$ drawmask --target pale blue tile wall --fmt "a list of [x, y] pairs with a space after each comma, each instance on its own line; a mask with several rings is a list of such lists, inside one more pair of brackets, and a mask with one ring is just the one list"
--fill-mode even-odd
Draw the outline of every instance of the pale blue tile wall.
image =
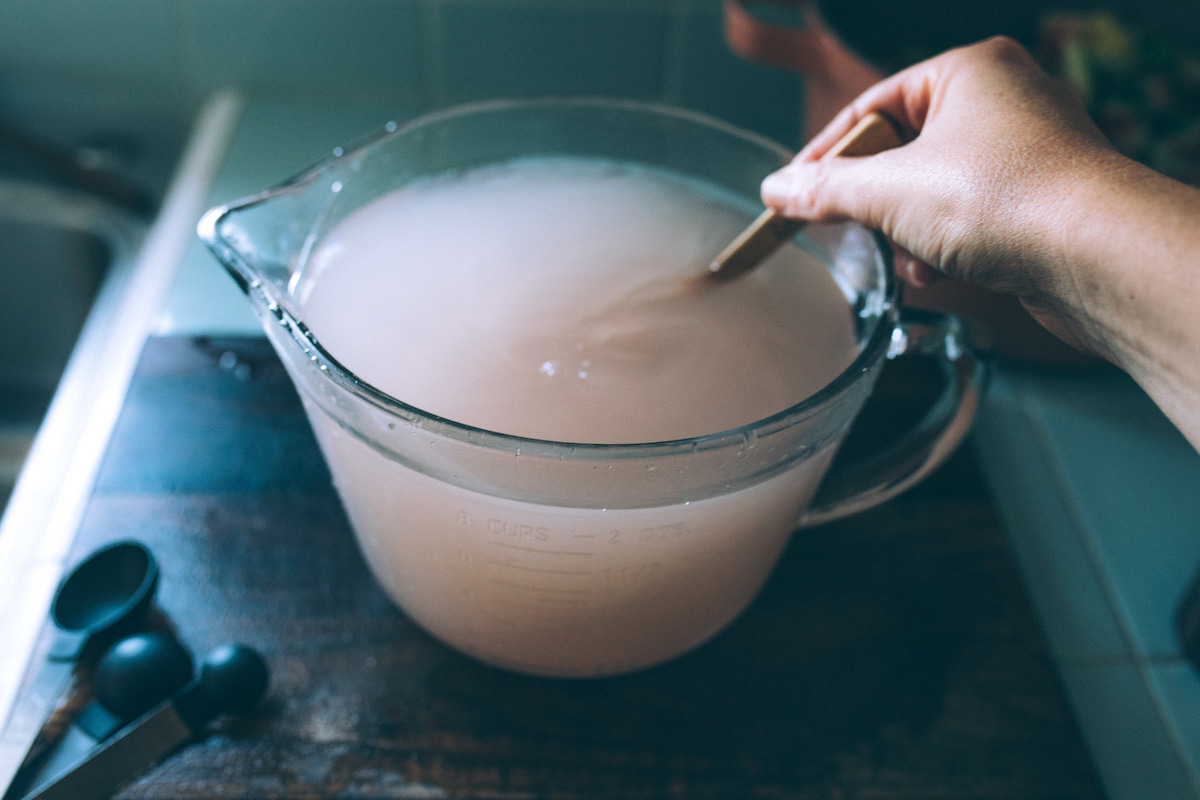
[[589, 94], [656, 100], [700, 109], [795, 146], [799, 129], [801, 85], [796, 76], [739, 60], [726, 49], [721, 32], [720, 0], [35, 0], [0, 0], [0, 116], [67, 143], [83, 130], [132, 129], [152, 137], [180, 135], [203, 98], [216, 88], [237, 84], [256, 96], [318, 101], [357, 99], [428, 109], [473, 99], [507, 96]]
[[417, 2], [396, 0], [194, 0], [185, 3], [182, 21], [189, 47], [181, 54], [188, 63], [192, 93], [205, 94], [225, 86], [238, 85], [255, 94], [302, 95], [318, 98], [333, 98], [374, 93], [412, 97], [420, 90], [424, 79], [422, 44], [422, 8]]
[[659, 9], [579, 7], [508, 7], [451, 2], [439, 8], [444, 100], [452, 103], [505, 95], [559, 95], [567, 93], [658, 99], [663, 93], [670, 15]]

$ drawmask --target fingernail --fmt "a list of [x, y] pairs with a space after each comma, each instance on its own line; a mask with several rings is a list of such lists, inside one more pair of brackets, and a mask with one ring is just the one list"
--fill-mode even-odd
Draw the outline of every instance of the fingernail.
[[787, 178], [777, 172], [769, 175], [763, 180], [760, 190], [763, 196], [769, 196], [775, 199], [783, 199], [788, 193], [790, 182]]

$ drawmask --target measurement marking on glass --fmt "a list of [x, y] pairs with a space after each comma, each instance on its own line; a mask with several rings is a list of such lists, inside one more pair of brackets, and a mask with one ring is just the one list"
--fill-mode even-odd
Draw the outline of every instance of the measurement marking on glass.
[[497, 578], [489, 578], [488, 582], [492, 584], [539, 593], [563, 595], [586, 595], [590, 593], [589, 589], [570, 589], [549, 587], [535, 586], [521, 583], [517, 583]]
[[[519, 619], [488, 614], [486, 619], [497, 625], [503, 626], [509, 632], [516, 632], [537, 633], [546, 631], [548, 626], [560, 627], [561, 623], [558, 619]], [[528, 611], [523, 611], [522, 614], [528, 614]]]
[[524, 609], [545, 610], [562, 610], [581, 609], [590, 607], [590, 602], [585, 599], [569, 597], [539, 597], [527, 599], [521, 599], [497, 596], [488, 599], [488, 603], [495, 607], [508, 607]]
[[592, 574], [592, 570], [580, 570], [558, 569], [531, 566], [519, 564], [508, 561], [490, 559], [488, 563], [494, 565], [525, 571], [532, 572], [550, 574], [576, 576], [587, 576]]
[[536, 553], [554, 555], [585, 556], [590, 556], [595, 555], [591, 552], [577, 551], [569, 551], [531, 547], [488, 539], [487, 543], [500, 547]]

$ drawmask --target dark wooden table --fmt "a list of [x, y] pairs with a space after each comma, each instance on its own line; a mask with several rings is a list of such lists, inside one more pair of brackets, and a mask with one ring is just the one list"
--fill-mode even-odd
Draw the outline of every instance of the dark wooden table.
[[[963, 451], [917, 490], [855, 518], [797, 534], [762, 596], [730, 629], [700, 650], [667, 665], [628, 677], [590, 681], [536, 680], [489, 668], [449, 650], [423, 633], [392, 605], [367, 573], [291, 385], [264, 339], [148, 341], [76, 543], [76, 558], [104, 542], [133, 536], [149, 545], [161, 561], [160, 622], [171, 625], [197, 657], [226, 640], [250, 643], [266, 656], [274, 673], [268, 699], [252, 717], [220, 720], [209, 736], [141, 775], [120, 798], [1098, 798], [1102, 794], [969, 449]], [[876, 419], [896, 418], [920, 393], [902, 375], [880, 389]]]

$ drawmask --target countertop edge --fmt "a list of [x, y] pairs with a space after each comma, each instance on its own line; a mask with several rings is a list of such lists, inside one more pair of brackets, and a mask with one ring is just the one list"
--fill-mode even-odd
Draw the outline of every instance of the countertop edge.
[[237, 91], [227, 90], [213, 94], [201, 109], [161, 209], [133, 261], [111, 276], [80, 337], [0, 522], [0, 627], [6, 638], [4, 657], [0, 661], [0, 729], [9, 717], [71, 547], [148, 332], [171, 285], [230, 140], [245, 102]]
[[1064, 463], [1059, 448], [1072, 442], [1069, 434], [1056, 430], [1043, 418], [1042, 405], [1056, 397], [1054, 380], [1018, 373], [997, 375], [973, 433], [985, 480], [993, 496], [1059, 673], [1107, 794], [1115, 800], [1150, 796], [1191, 800], [1200, 796], [1199, 761], [1172, 721], [1151, 673], [1164, 665], [1185, 664], [1179, 656], [1168, 662], [1144, 652], [1118, 586], [1106, 570], [1093, 520], [1081, 511], [1079, 464]]

